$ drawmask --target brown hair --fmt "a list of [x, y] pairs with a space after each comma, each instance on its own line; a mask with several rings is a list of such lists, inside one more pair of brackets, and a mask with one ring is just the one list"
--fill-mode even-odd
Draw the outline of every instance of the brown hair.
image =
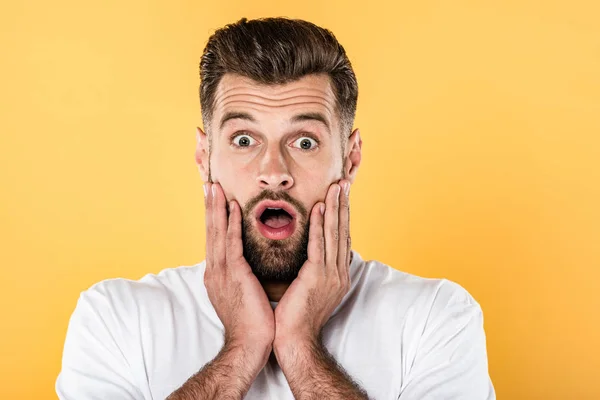
[[358, 93], [357, 81], [353, 69], [344, 49], [331, 32], [312, 23], [298, 19], [276, 18], [268, 18], [249, 20], [244, 18], [217, 30], [209, 39], [200, 61], [200, 73], [201, 83], [199, 88], [203, 122], [207, 128], [212, 116], [214, 97], [217, 86], [225, 73], [232, 73], [247, 77], [264, 84], [284, 84], [298, 79], [309, 74], [325, 73], [329, 75], [337, 101], [337, 111], [341, 121], [343, 147], [350, 132], [355, 116]]

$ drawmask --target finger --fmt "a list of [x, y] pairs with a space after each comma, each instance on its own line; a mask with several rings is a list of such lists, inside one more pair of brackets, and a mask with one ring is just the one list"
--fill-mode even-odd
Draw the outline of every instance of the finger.
[[347, 247], [347, 251], [346, 262], [348, 266], [348, 274], [349, 272], [349, 266], [352, 261], [352, 243], [351, 239], [350, 222], [350, 211], [349, 209], [350, 207], [348, 202], [348, 207], [349, 223], [348, 230]]
[[309, 241], [307, 250], [308, 254], [308, 259], [312, 264], [321, 265], [325, 265], [325, 244], [323, 224], [324, 222], [324, 216], [321, 210], [325, 208], [325, 204], [322, 202], [318, 202], [313, 208], [310, 215], [309, 236]]
[[225, 264], [227, 222], [226, 200], [222, 188], [220, 184], [214, 183], [212, 186], [212, 204], [213, 226], [212, 244], [213, 246], [213, 262], [216, 267], [223, 267]]
[[348, 262], [347, 254], [348, 252], [348, 241], [350, 233], [349, 230], [349, 196], [348, 198], [350, 182], [345, 180], [340, 182], [341, 188], [339, 214], [338, 218], [339, 220], [339, 236], [337, 260], [340, 276], [347, 276]]
[[211, 183], [204, 183], [205, 197], [205, 207], [206, 243], [206, 268], [209, 269], [212, 267], [213, 262], [212, 232], [213, 218], [212, 214], [211, 187]]
[[241, 211], [239, 206], [235, 200], [229, 201], [229, 214], [226, 238], [226, 258], [228, 266], [230, 261], [237, 261], [243, 257], [242, 232], [242, 224]]
[[336, 183], [331, 185], [326, 198], [326, 205], [324, 225], [325, 243], [325, 259], [327, 268], [333, 268], [337, 269], [337, 256], [339, 237], [339, 228], [338, 224], [339, 216], [339, 206], [340, 188], [339, 184]]
[[351, 247], [352, 245], [351, 240], [351, 236], [348, 236], [347, 243], [347, 247], [346, 264], [348, 265], [348, 269], [347, 270], [349, 276], [349, 267], [352, 260], [352, 251]]

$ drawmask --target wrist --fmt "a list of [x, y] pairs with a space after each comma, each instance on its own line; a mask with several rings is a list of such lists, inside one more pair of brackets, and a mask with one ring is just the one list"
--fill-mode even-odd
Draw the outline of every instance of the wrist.
[[273, 346], [268, 345], [243, 341], [226, 341], [218, 357], [225, 363], [231, 366], [234, 371], [239, 371], [239, 375], [249, 375], [254, 379], [267, 362]]
[[320, 338], [313, 338], [304, 336], [302, 337], [297, 337], [277, 338], [273, 344], [273, 351], [278, 361], [279, 365], [283, 368], [288, 365], [294, 363], [296, 366], [304, 361], [308, 361], [318, 352], [321, 347], [321, 343]]
[[322, 340], [322, 336], [320, 333], [304, 332], [299, 332], [289, 333], [281, 332], [274, 337], [273, 345], [273, 349], [286, 350], [296, 347], [300, 347], [302, 351], [306, 351], [321, 346]]

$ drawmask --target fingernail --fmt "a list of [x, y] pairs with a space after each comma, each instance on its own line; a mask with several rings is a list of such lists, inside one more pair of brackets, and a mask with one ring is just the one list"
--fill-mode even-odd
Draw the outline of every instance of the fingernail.
[[208, 185], [206, 182], [203, 186], [204, 192], [204, 196], [207, 197], [208, 191], [207, 187]]
[[341, 192], [341, 185], [338, 184], [337, 192], [336, 196], [339, 200], [339, 196]]
[[231, 212], [233, 210], [234, 206], [234, 202], [232, 201], [230, 201], [229, 204], [229, 211]]
[[212, 188], [212, 195], [215, 196], [216, 196], [216, 187], [213, 183]]
[[320, 204], [320, 211], [323, 216], [325, 210], [325, 206], [324, 204]]
[[345, 182], [344, 187], [344, 191], [346, 196], [350, 195], [349, 194], [350, 187], [350, 183], [349, 182]]

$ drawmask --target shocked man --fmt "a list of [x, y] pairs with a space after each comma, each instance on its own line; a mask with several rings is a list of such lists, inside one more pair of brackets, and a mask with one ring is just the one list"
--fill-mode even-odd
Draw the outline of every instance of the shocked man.
[[425, 279], [402, 272], [376, 261], [365, 261], [350, 246], [349, 192], [360, 165], [362, 140], [358, 129], [352, 130], [358, 95], [356, 77], [344, 50], [331, 32], [305, 21], [273, 18], [251, 21], [244, 19], [216, 31], [209, 40], [200, 63], [200, 97], [205, 131], [197, 129], [196, 161], [204, 183], [206, 218], [206, 260], [196, 265], [167, 269], [156, 275], [150, 274], [137, 281], [118, 279], [105, 280], [82, 292], [70, 321], [64, 348], [62, 370], [55, 384], [60, 399], [309, 399], [496, 399], [488, 371], [482, 309], [464, 288], [448, 280]]

